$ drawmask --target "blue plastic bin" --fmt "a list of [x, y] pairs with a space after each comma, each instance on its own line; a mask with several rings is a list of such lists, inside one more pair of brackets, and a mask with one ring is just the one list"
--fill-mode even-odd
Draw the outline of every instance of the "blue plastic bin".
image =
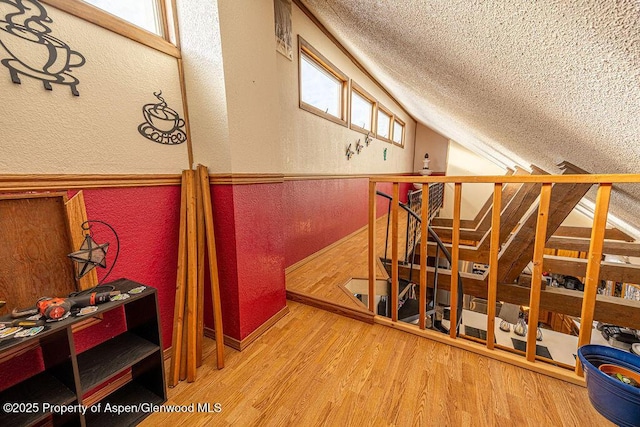
[[621, 382], [600, 371], [599, 366], [603, 364], [614, 364], [640, 373], [640, 356], [614, 348], [600, 345], [586, 345], [578, 348], [578, 356], [585, 372], [586, 381], [589, 399], [596, 410], [609, 420], [620, 426], [640, 426], [640, 389]]

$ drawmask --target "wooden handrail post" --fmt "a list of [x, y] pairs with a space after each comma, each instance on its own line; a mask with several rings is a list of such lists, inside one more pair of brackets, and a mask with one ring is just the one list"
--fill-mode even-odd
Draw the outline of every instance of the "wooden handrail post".
[[[602, 256], [602, 252], [612, 184], [603, 183], [598, 188], [596, 198], [596, 203], [588, 257], [581, 315], [580, 329], [578, 341], [578, 347], [591, 343], [591, 335], [597, 292]], [[582, 368], [578, 360], [576, 360], [576, 374], [582, 377], [583, 373]]]
[[502, 183], [494, 183], [493, 200], [490, 243], [489, 270], [488, 288], [487, 309], [487, 348], [493, 351], [495, 336], [495, 318], [496, 314], [495, 309], [497, 297], [498, 258], [500, 247], [499, 236], [500, 238], [500, 220], [502, 193]]
[[529, 316], [527, 338], [526, 357], [529, 362], [534, 362], [536, 355], [536, 342], [540, 302], [542, 274], [544, 250], [546, 241], [547, 228], [552, 187], [551, 183], [543, 183], [541, 189], [534, 246], [533, 265], [529, 307]]
[[420, 252], [420, 273], [419, 296], [419, 325], [420, 329], [426, 329], [426, 303], [427, 281], [427, 266], [426, 262], [427, 256], [428, 226], [429, 218], [429, 184], [422, 184], [421, 227]]
[[399, 183], [393, 183], [392, 202], [392, 251], [392, 282], [391, 309], [392, 321], [397, 322], [398, 318], [398, 291], [399, 287], [398, 260], [398, 232], [399, 210]]
[[368, 300], [369, 304], [368, 305], [369, 311], [374, 312], [375, 304], [375, 287], [377, 266], [376, 257], [376, 208], [376, 183], [370, 180], [369, 185], [369, 228], [368, 232], [369, 244], [369, 260], [368, 265], [369, 269]]
[[452, 231], [451, 262], [450, 304], [450, 336], [455, 339], [457, 334], [457, 321], [461, 313], [457, 313], [457, 306], [458, 298], [462, 298], [462, 295], [458, 295], [458, 284], [459, 254], [460, 232], [460, 224], [461, 220], [460, 215], [461, 197], [462, 183], [455, 182], [454, 187], [454, 197]]

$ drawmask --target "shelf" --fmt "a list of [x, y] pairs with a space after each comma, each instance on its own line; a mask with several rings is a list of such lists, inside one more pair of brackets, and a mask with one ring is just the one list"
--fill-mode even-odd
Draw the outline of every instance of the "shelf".
[[163, 398], [155, 394], [143, 386], [134, 381], [127, 384], [112, 394], [100, 401], [101, 412], [95, 413], [87, 413], [86, 425], [91, 427], [124, 426], [134, 426], [150, 414], [143, 412], [136, 413], [128, 412], [124, 412], [120, 414], [105, 411], [107, 403], [114, 405], [134, 405], [142, 403], [147, 403], [155, 405], [160, 405], [164, 402]]
[[126, 332], [118, 336], [82, 353], [77, 356], [80, 376], [80, 381], [84, 393], [105, 381], [130, 367], [155, 352], [160, 350], [160, 347], [132, 333]]
[[56, 405], [66, 405], [76, 401], [76, 394], [58, 380], [47, 372], [43, 372], [28, 379], [0, 393], [0, 403], [38, 403], [40, 411], [36, 413], [8, 414], [0, 410], [0, 426], [24, 426], [31, 425], [44, 419], [51, 413], [42, 413], [42, 403], [48, 403]]

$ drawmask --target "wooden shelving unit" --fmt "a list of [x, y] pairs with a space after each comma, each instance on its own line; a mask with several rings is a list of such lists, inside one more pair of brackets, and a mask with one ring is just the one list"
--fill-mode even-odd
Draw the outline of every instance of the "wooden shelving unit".
[[[25, 338], [11, 338], [0, 341], [0, 360], [23, 357], [24, 350], [40, 347], [45, 370], [40, 373], [0, 392], [0, 426], [34, 426], [44, 422], [56, 426], [121, 426], [134, 425], [151, 413], [145, 411], [116, 414], [104, 410], [107, 403], [118, 405], [129, 405], [140, 403], [159, 406], [166, 401], [166, 390], [156, 288], [147, 287], [144, 291], [125, 300], [101, 304], [95, 315], [123, 307], [127, 326], [126, 331], [80, 354], [76, 353], [72, 326], [87, 319], [83, 317], [72, 317], [56, 323], [48, 324], [47, 329], [35, 337]], [[126, 372], [130, 372], [131, 380], [93, 405], [100, 405], [100, 410], [95, 412], [88, 410], [85, 415], [79, 412], [64, 415], [43, 411], [43, 404], [60, 405], [86, 405], [85, 400], [92, 390]], [[123, 279], [110, 283], [123, 293], [141, 285], [130, 280]], [[6, 413], [3, 407], [4, 403], [22, 403], [27, 404], [21, 413]], [[0, 369], [0, 376], [6, 375]]]

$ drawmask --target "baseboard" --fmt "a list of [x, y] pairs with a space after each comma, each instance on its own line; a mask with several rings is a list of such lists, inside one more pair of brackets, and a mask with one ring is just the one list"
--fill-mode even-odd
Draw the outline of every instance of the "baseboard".
[[[246, 337], [244, 339], [240, 340], [234, 338], [226, 335], [224, 337], [224, 344], [238, 351], [242, 351], [246, 348], [275, 324], [286, 315], [289, 313], [289, 308], [285, 306], [265, 322]], [[215, 332], [213, 328], [204, 327], [204, 335], [209, 338], [215, 339]]]
[[368, 223], [362, 227], [325, 247], [286, 268], [285, 269], [285, 275], [290, 273], [316, 258], [346, 241], [354, 236], [359, 233], [365, 231], [368, 227]]
[[298, 293], [293, 291], [287, 290], [287, 299], [318, 308], [327, 311], [344, 316], [370, 324], [374, 324], [374, 314], [364, 310], [360, 310], [338, 304], [305, 294]]

